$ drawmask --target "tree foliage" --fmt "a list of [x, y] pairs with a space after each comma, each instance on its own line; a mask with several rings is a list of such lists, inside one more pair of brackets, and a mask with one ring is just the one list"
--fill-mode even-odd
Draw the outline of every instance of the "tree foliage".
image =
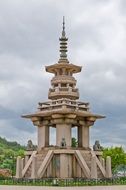
[[77, 139], [73, 137], [72, 140], [72, 147], [77, 147], [78, 146], [78, 142]]
[[25, 146], [22, 146], [16, 142], [10, 142], [5, 139], [6, 138], [1, 138], [0, 136], [0, 168], [6, 168], [12, 170], [13, 175], [15, 173], [16, 161], [17, 156], [19, 156], [23, 157], [24, 155]]
[[110, 148], [104, 148], [103, 153], [103, 157], [106, 158], [107, 156], [111, 156], [112, 164], [112, 169], [113, 171], [117, 169], [116, 168], [120, 165], [125, 166], [126, 164], [126, 153], [122, 147], [112, 147]]

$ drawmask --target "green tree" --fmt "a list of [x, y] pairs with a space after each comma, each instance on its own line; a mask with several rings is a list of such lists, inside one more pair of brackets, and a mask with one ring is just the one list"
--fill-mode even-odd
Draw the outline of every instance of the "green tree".
[[24, 156], [25, 151], [23, 149], [19, 149], [16, 155], [17, 156], [25, 157]]
[[12, 175], [16, 174], [15, 173], [16, 164], [16, 160], [17, 156], [19, 156], [23, 157], [24, 156], [24, 152], [25, 148], [26, 147], [22, 146], [16, 142], [10, 142], [8, 141], [4, 138], [0, 137], [0, 168], [6, 168], [11, 170], [12, 171]]
[[77, 147], [78, 146], [78, 142], [77, 142], [76, 138], [73, 137], [72, 140], [72, 147]]
[[103, 157], [106, 158], [107, 156], [111, 156], [112, 164], [112, 171], [114, 172], [119, 165], [121, 165], [125, 166], [126, 164], [126, 154], [123, 148], [121, 147], [112, 147], [110, 148], [104, 148], [103, 151]]

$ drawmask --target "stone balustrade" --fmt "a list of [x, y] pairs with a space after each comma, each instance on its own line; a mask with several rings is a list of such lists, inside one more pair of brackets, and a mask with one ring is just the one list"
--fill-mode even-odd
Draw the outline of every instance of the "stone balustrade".
[[74, 99], [72, 100], [79, 99], [79, 93], [78, 89], [75, 89], [64, 87], [61, 88], [49, 89], [48, 98], [51, 99], [56, 99], [60, 97], [64, 97]]
[[71, 100], [67, 99], [63, 98], [65, 99], [61, 99], [47, 102], [43, 103], [39, 103], [39, 105], [38, 109], [41, 111], [53, 110], [62, 109], [64, 108], [64, 106], [69, 109], [84, 111], [88, 111], [89, 109], [89, 103], [83, 103], [85, 102], [81, 103], [83, 102], [78, 102]]

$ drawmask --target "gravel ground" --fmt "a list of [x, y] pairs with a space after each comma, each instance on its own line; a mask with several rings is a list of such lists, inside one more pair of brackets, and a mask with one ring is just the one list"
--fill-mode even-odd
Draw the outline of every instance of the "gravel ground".
[[0, 185], [0, 190], [126, 190], [126, 186], [125, 185], [123, 186], [101, 186], [85, 187], [46, 187], [40, 186], [42, 187], [38, 186], [40, 187], [34, 186], [4, 186]]

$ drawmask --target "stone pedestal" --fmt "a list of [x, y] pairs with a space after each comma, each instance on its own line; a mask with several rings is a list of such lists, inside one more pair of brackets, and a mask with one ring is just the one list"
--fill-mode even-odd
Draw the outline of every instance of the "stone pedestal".
[[17, 158], [16, 169], [16, 178], [22, 178], [22, 172], [23, 168], [22, 159], [19, 155]]

